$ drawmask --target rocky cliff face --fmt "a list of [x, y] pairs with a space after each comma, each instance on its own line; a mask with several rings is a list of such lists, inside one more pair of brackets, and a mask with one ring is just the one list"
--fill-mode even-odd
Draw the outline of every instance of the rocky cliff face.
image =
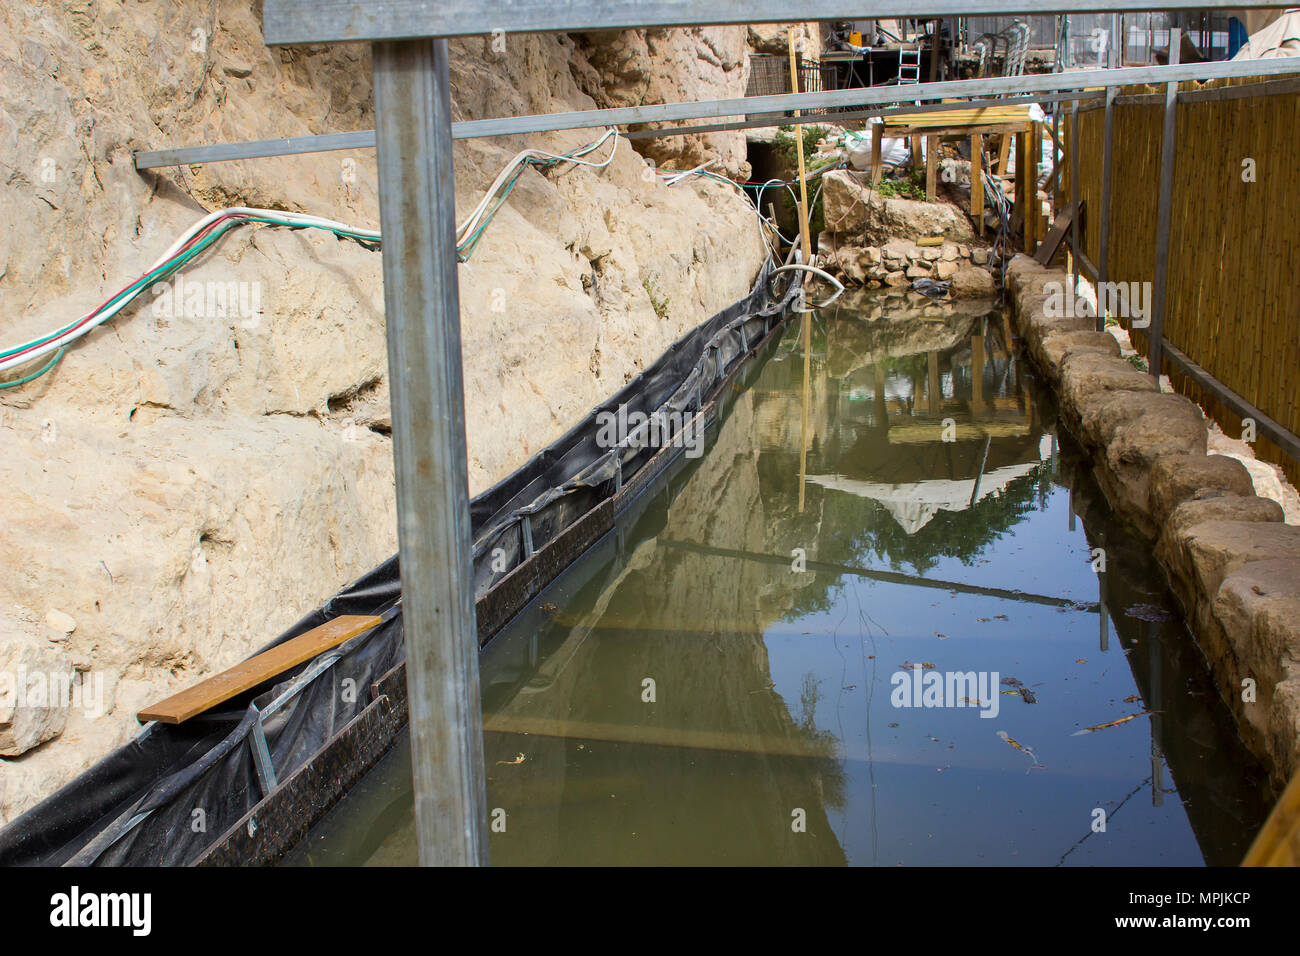
[[[0, 391], [1, 484], [0, 541], [0, 822], [11, 818], [136, 732], [136, 708], [242, 658], [346, 582], [396, 550], [380, 255], [327, 233], [243, 226], [175, 279], [79, 342], [53, 372], [24, 387]], [[338, 152], [136, 173], [131, 150], [372, 128], [369, 53], [364, 46], [270, 50], [263, 45], [257, 0], [136, 4], [107, 0], [15, 0], [0, 9], [0, 221], [0, 339], [7, 347], [75, 320], [143, 272], [181, 231], [211, 209], [240, 204], [302, 211], [372, 228], [378, 225], [374, 153]], [[625, 140], [608, 168], [526, 173], [460, 273], [471, 493], [503, 477], [620, 386], [685, 330], [747, 293], [763, 254], [753, 211], [732, 188], [696, 178], [669, 189]], [[477, 38], [453, 44], [453, 102], [457, 119], [594, 108], [599, 105], [742, 94], [745, 30], [729, 28], [591, 37], [508, 37], [504, 52]], [[459, 141], [455, 153], [457, 206], [467, 211], [510, 156], [527, 144], [560, 152], [592, 140], [593, 130], [534, 137]], [[727, 170], [743, 171], [743, 141], [734, 135], [644, 147], [650, 156], [688, 166], [716, 154]], [[234, 288], [241, 306], [219, 315], [180, 307], [190, 282]]]

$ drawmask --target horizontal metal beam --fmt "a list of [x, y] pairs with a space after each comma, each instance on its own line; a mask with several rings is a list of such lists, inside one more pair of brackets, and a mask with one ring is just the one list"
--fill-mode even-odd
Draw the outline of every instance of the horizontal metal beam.
[[1215, 62], [964, 80], [894, 86], [747, 97], [689, 103], [652, 105], [471, 121], [465, 124], [471, 136], [488, 136], [690, 120], [821, 109], [896, 105], [928, 99], [967, 98], [999, 95], [1024, 96], [1030, 94], [1199, 79], [1300, 73], [1300, 56], [1260, 60]]
[[[838, 125], [846, 122], [900, 114], [939, 113], [984, 107], [1056, 102], [1062, 100], [1089, 100], [1105, 96], [1102, 91], [1073, 91], [1065, 93], [1020, 97], [964, 100], [960, 101], [857, 110], [824, 114], [805, 114], [800, 118], [807, 121], [803, 125], [817, 125], [817, 120]], [[679, 127], [662, 127], [630, 131], [625, 135], [630, 139], [645, 139], [761, 128], [790, 124], [793, 118], [782, 114], [768, 114], [761, 116], [750, 116], [746, 120], [725, 123]]]
[[[452, 124], [452, 138], [461, 139], [726, 117], [765, 117], [795, 110], [859, 107], [862, 118], [882, 114], [884, 109], [925, 99], [960, 98], [968, 101], [995, 96], [1015, 97], [1018, 102], [1093, 98], [1098, 88], [1185, 80], [1300, 73], [1300, 56], [1259, 60], [1229, 61], [980, 79], [742, 98], [464, 121]], [[374, 146], [374, 130], [136, 152], [136, 169], [234, 160]], [[900, 111], [922, 112], [932, 107], [970, 108], [970, 101], [956, 104], [928, 103]], [[750, 128], [747, 119], [712, 125], [707, 131]], [[679, 135], [692, 130], [682, 130], [662, 135]], [[1249, 90], [1250, 85], [1230, 89]], [[765, 121], [753, 126], [774, 125]]]
[[1163, 357], [1179, 372], [1183, 374], [1242, 419], [1250, 418], [1255, 422], [1257, 434], [1271, 441], [1293, 460], [1300, 461], [1300, 438], [1238, 394], [1219, 381], [1166, 339], [1163, 339]]
[[[437, 0], [367, 0], [266, 0], [263, 13], [266, 45], [276, 45], [482, 35], [498, 30], [504, 33], [606, 30], [623, 28], [786, 22], [797, 16], [800, 21], [858, 19], [867, 16], [915, 17], [1134, 11], [1152, 9], [1152, 0], [1086, 0], [1054, 10], [1032, 0], [891, 0], [881, 3], [864, 3], [858, 0], [805, 0], [795, 8], [786, 0]], [[1271, 6], [1270, 0], [1161, 0], [1160, 10], [1221, 10]]]

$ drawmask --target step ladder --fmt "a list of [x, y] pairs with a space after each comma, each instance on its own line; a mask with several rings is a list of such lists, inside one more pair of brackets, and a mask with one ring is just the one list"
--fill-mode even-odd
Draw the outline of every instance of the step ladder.
[[919, 40], [914, 48], [900, 47], [899, 55], [900, 57], [898, 77], [899, 85], [920, 83], [921, 59], [921, 45]]

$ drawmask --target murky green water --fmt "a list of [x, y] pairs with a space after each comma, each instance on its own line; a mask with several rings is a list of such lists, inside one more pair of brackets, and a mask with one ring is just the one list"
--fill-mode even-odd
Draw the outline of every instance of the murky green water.
[[[791, 321], [728, 400], [726, 416], [703, 459], [687, 460], [487, 649], [482, 660], [489, 809], [496, 812], [490, 852], [493, 864], [692, 864], [1041, 865], [1237, 863], [1266, 812], [1261, 775], [1247, 759], [1153, 562], [1112, 523], [1081, 455], [1054, 435], [1054, 413], [1008, 342], [1009, 326], [1000, 314], [972, 315], [881, 296], [857, 310], [812, 315], [808, 388], [799, 319]], [[408, 746], [403, 742], [292, 854], [293, 864], [414, 863]], [[1105, 575], [1094, 571], [1095, 548], [1105, 553]]]

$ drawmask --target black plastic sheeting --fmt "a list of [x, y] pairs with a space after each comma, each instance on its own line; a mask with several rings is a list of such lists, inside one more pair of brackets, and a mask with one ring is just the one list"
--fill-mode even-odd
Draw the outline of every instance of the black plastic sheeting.
[[[394, 556], [349, 585], [261, 649], [270, 648], [344, 614], [383, 615], [381, 625], [202, 716], [180, 725], [149, 724], [136, 737], [0, 831], [0, 865], [189, 865], [265, 797], [253, 755], [256, 723], [261, 720], [274, 772], [280, 781], [304, 765], [371, 703], [371, 685], [405, 659], [398, 558]], [[528, 556], [528, 540], [536, 551], [634, 476], [659, 449], [636, 437], [619, 448], [604, 448], [597, 440], [597, 413], [674, 411], [691, 414], [710, 399], [725, 376], [767, 333], [773, 320], [798, 295], [793, 282], [777, 302], [767, 293], [771, 270], [765, 266], [749, 296], [684, 335], [653, 364], [580, 423], [506, 479], [471, 500], [475, 597], [479, 598]]]

